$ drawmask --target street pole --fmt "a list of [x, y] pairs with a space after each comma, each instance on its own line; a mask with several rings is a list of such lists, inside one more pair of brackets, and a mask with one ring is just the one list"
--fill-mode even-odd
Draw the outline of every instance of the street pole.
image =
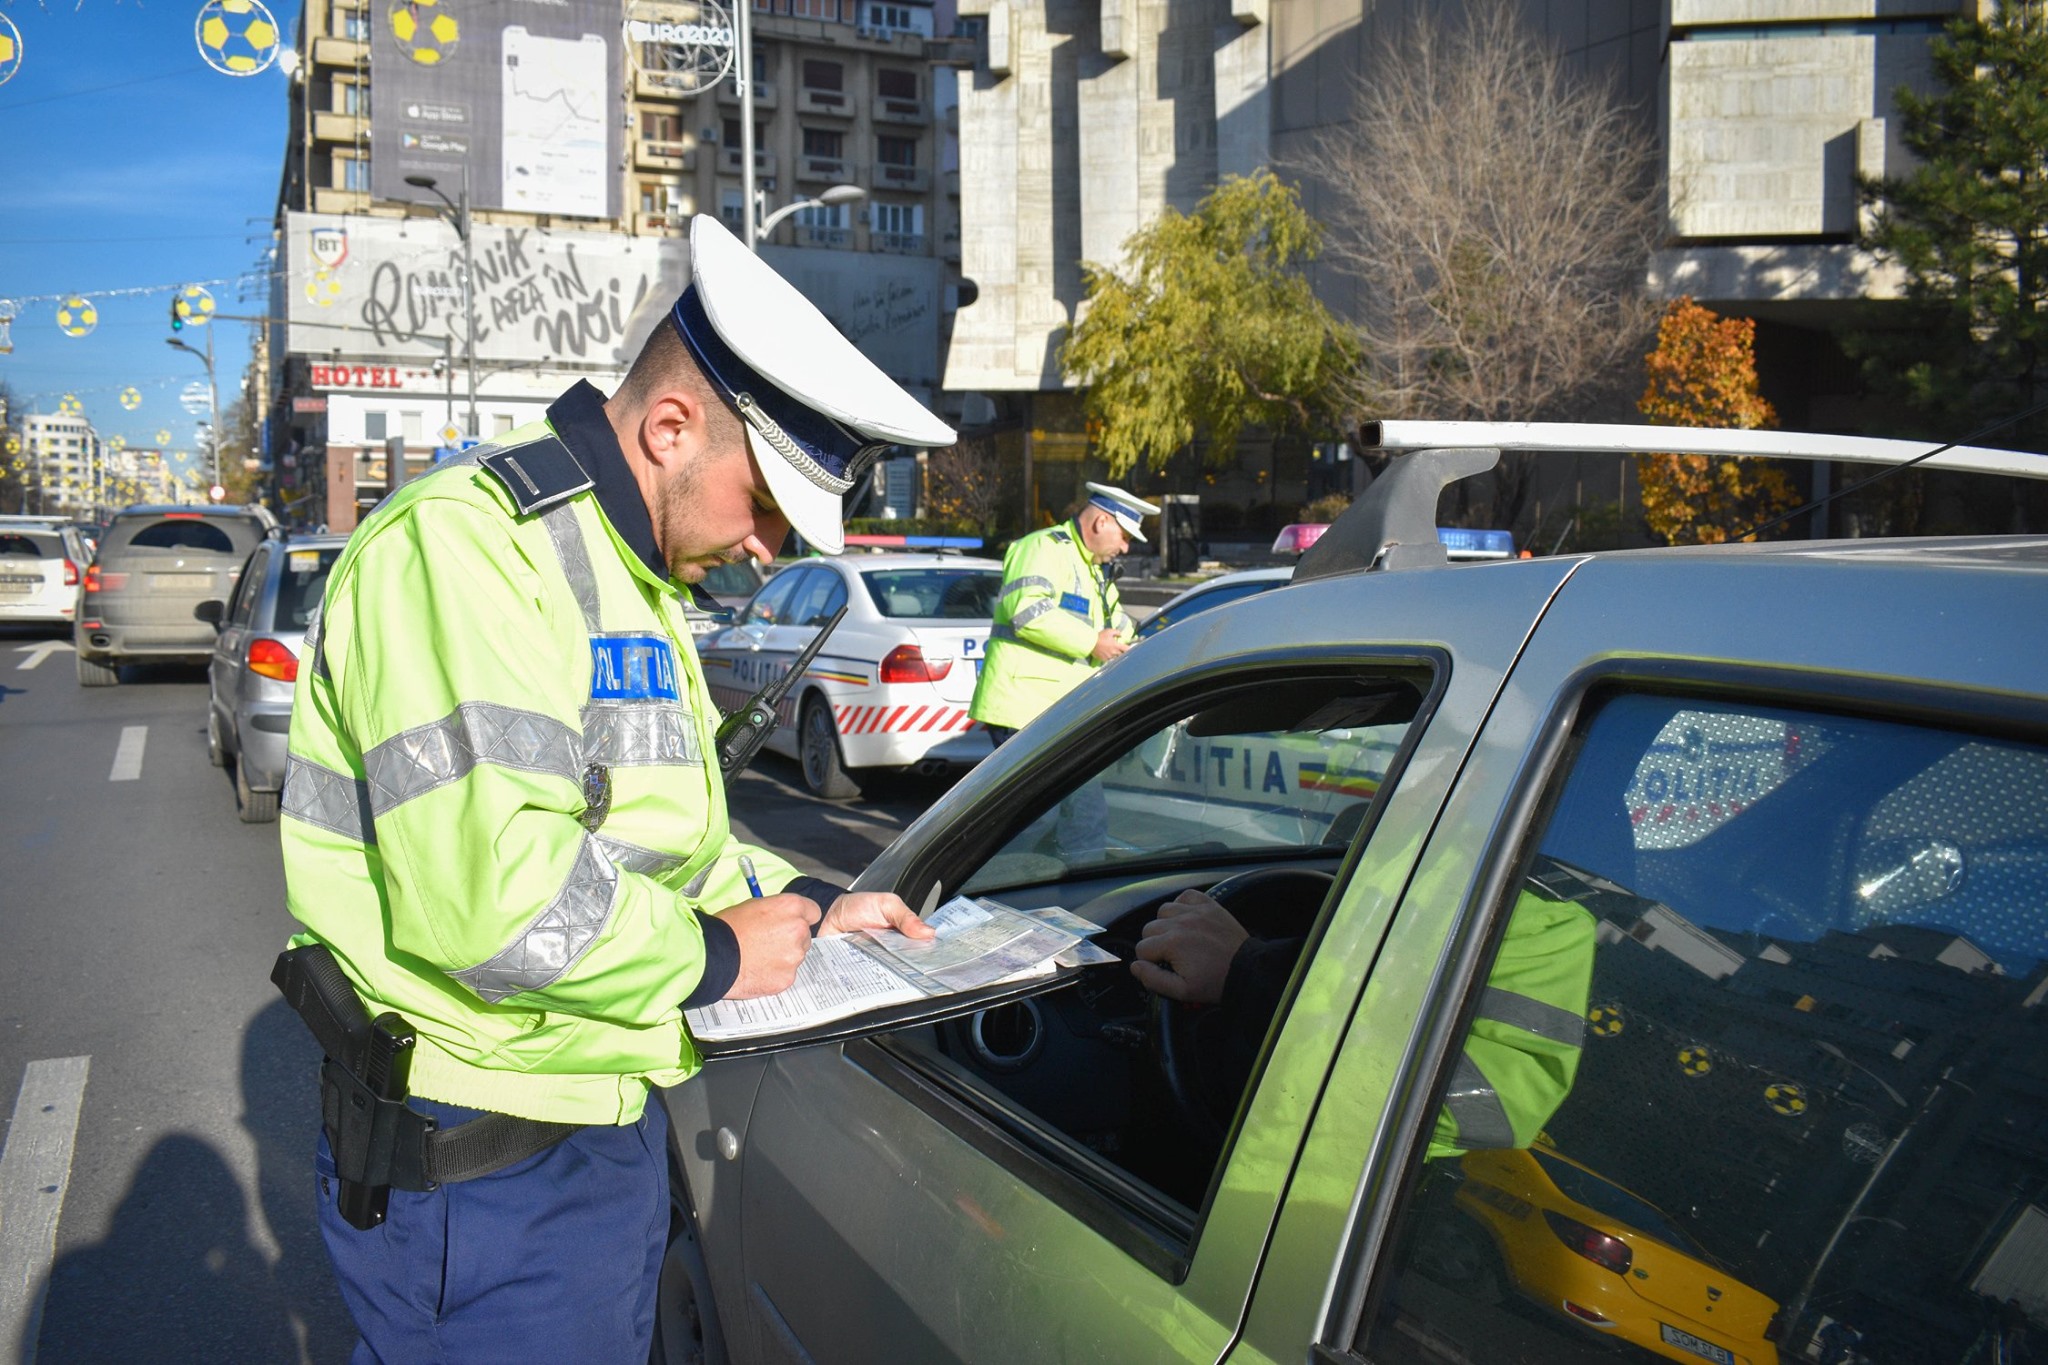
[[221, 435], [212, 329], [210, 325], [206, 329], [206, 342], [205, 363], [208, 376], [209, 396], [209, 428], [212, 450], [212, 477], [209, 489], [209, 500], [211, 500], [211, 487], [221, 487]]
[[755, 227], [757, 216], [755, 157], [755, 124], [752, 107], [752, 67], [751, 0], [733, 0], [737, 42], [737, 62], [736, 81], [741, 117], [742, 179], [742, 200], [741, 237], [749, 249], [757, 254], [760, 248]]
[[467, 434], [472, 440], [479, 437], [477, 406], [477, 356], [476, 343], [477, 306], [473, 254], [473, 223], [471, 213], [469, 165], [465, 159], [460, 201], [458, 207], [458, 226], [463, 249], [465, 307], [467, 327], [468, 391], [468, 421]]

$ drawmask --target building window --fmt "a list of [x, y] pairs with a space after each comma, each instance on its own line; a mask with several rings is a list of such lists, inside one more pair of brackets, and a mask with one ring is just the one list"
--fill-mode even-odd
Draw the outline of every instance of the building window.
[[833, 22], [842, 22], [842, 17], [840, 0], [791, 0], [788, 12], [791, 16], [815, 18]]
[[677, 113], [673, 111], [643, 110], [641, 116], [641, 136], [644, 141], [655, 143], [676, 143], [681, 140], [680, 119]]
[[361, 11], [336, 8], [330, 12], [332, 36], [355, 41], [369, 41], [368, 15]]
[[800, 210], [795, 218], [802, 227], [825, 230], [844, 230], [847, 226], [847, 213], [845, 205], [822, 205]]
[[335, 96], [334, 105], [335, 111], [347, 115], [367, 115], [368, 109], [367, 92], [363, 86], [350, 82], [338, 82], [334, 88]]
[[917, 236], [922, 234], [922, 206], [913, 204], [875, 203], [871, 210], [873, 231], [901, 237]]
[[382, 411], [364, 413], [364, 440], [380, 442], [386, 439], [388, 430], [388, 415]]
[[335, 166], [337, 188], [354, 191], [368, 191], [370, 187], [369, 162], [366, 158], [346, 157], [336, 159]]
[[875, 30], [911, 32], [914, 27], [910, 10], [907, 6], [888, 4], [867, 4], [866, 9], [866, 26]]
[[810, 157], [842, 159], [844, 154], [844, 135], [838, 131], [806, 127], [802, 130], [804, 156]]
[[741, 190], [734, 188], [724, 188], [720, 190], [719, 217], [724, 226], [735, 232], [741, 231], [743, 226], [742, 221], [743, 196]]
[[516, 418], [510, 413], [493, 413], [492, 418], [494, 436], [500, 436], [512, 430], [516, 425]]
[[876, 71], [876, 92], [880, 98], [913, 101], [920, 100], [920, 83], [917, 73], [899, 69], [881, 68]]
[[683, 213], [683, 197], [679, 183], [656, 180], [639, 181], [639, 198], [640, 212], [645, 215], [666, 215]]
[[917, 164], [917, 139], [892, 136], [878, 136], [876, 140], [876, 159], [879, 165], [887, 165], [913, 167]]
[[841, 92], [844, 88], [844, 66], [838, 62], [813, 59], [805, 59], [802, 64], [802, 84], [806, 90]]
[[[721, 136], [722, 146], [736, 150], [742, 146], [742, 128], [739, 119], [730, 117], [723, 120]], [[766, 124], [757, 119], [754, 126], [754, 138], [757, 152], [766, 144]]]

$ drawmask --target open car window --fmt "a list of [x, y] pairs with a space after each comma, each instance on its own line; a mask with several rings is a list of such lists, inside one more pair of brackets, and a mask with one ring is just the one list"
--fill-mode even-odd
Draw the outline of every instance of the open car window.
[[1358, 1347], [1373, 1362], [1605, 1360], [1616, 1347], [1675, 1361], [2005, 1360], [2048, 1301], [2048, 1100], [2039, 1035], [2048, 975], [2048, 746], [1879, 717], [1758, 703], [1622, 693], [1608, 697], [1582, 726], [1524, 876], [1496, 921], [1492, 968], [1464, 993], [1470, 1017], [1433, 1110]]

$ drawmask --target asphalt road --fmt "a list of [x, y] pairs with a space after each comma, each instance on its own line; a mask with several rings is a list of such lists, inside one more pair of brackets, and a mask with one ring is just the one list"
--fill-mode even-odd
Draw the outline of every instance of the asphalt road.
[[[276, 827], [239, 823], [230, 780], [206, 761], [202, 668], [132, 668], [120, 688], [79, 689], [64, 635], [0, 626], [0, 1078], [0, 1116], [11, 1115], [0, 1146], [0, 1361], [345, 1361], [354, 1340], [315, 1230], [310, 1156], [318, 1120], [314, 1074], [319, 1051], [267, 982], [268, 967], [294, 926], [286, 912]], [[818, 802], [803, 792], [793, 763], [766, 754], [734, 792], [735, 824], [812, 874], [846, 882], [944, 788], [910, 779], [882, 785], [854, 806]]]

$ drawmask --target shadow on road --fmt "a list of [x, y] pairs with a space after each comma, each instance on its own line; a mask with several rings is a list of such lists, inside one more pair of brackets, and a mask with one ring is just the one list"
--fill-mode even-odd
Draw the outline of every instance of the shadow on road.
[[314, 1074], [319, 1052], [281, 999], [257, 1014], [245, 1035], [242, 1056], [242, 1122], [256, 1144], [256, 1199], [281, 1252], [273, 1259], [254, 1239], [244, 1183], [213, 1144], [190, 1134], [166, 1135], [145, 1154], [102, 1242], [63, 1254], [51, 1271], [38, 1342], [22, 1342], [20, 1357], [46, 1365], [140, 1359], [156, 1361], [305, 1361], [317, 1365], [346, 1360], [356, 1336], [336, 1291], [317, 1227], [311, 1155], [318, 1118]]

